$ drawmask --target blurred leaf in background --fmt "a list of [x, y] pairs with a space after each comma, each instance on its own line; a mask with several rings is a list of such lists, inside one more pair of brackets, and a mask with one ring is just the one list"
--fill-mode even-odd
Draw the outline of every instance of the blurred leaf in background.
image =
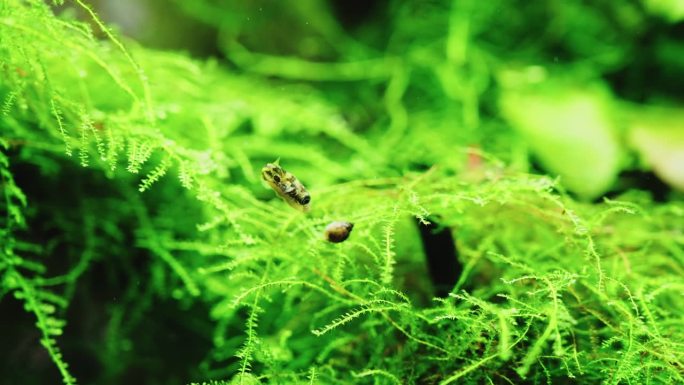
[[[614, 183], [620, 169], [621, 151], [615, 126], [611, 118], [612, 98], [603, 84], [589, 84], [583, 85], [545, 79], [531, 86], [511, 87], [502, 89], [501, 103], [502, 113], [523, 136], [544, 168], [561, 176], [561, 183], [570, 190], [585, 198], [595, 198], [606, 192]], [[543, 71], [539, 68], [531, 68], [526, 72]]]
[[680, 191], [684, 191], [684, 109], [656, 107], [633, 107], [629, 130], [629, 143], [638, 153], [645, 167], [653, 169], [656, 174], [666, 182]]

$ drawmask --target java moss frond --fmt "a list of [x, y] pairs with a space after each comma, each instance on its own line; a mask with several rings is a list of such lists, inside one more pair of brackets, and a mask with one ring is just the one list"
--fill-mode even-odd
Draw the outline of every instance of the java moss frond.
[[[7, 1], [0, 8], [1, 188], [4, 196], [0, 211], [0, 300], [12, 293], [35, 318], [42, 343], [66, 385], [77, 382], [66, 352], [78, 348], [65, 342], [75, 306], [90, 306], [103, 315], [85, 345], [103, 367], [102, 383], [114, 383], [143, 357], [170, 370], [183, 365], [188, 377], [172, 379], [180, 383], [241, 384], [276, 383], [345, 384], [551, 383], [559, 381], [666, 384], [684, 382], [684, 250], [684, 207], [677, 202], [658, 204], [635, 191], [595, 204], [578, 201], [564, 192], [561, 181], [512, 167], [511, 150], [500, 150], [511, 132], [483, 145], [480, 167], [467, 164], [468, 144], [478, 141], [478, 84], [461, 85], [446, 72], [428, 65], [437, 50], [418, 44], [410, 58], [385, 73], [385, 58], [372, 60], [374, 71], [359, 73], [355, 65], [316, 66], [309, 78], [344, 81], [381, 81], [387, 88], [377, 107], [388, 117], [362, 134], [344, 118], [344, 105], [317, 88], [256, 76], [265, 73], [286, 78], [302, 77], [307, 66], [273, 67], [273, 58], [237, 51], [242, 72], [231, 71], [214, 61], [200, 62], [181, 54], [147, 49], [118, 37], [81, 0], [76, 1], [99, 29], [54, 13], [43, 1]], [[449, 229], [455, 237], [463, 272], [446, 298], [434, 298], [415, 220]], [[262, 185], [257, 170], [277, 157], [306, 184], [313, 198], [308, 216], [293, 210]], [[169, 363], [142, 356], [164, 354], [154, 330], [176, 321], [192, 333], [172, 348], [181, 351], [200, 340], [208, 344], [194, 362]], [[460, 105], [458, 109], [441, 105], [430, 111], [405, 105], [405, 95], [426, 93], [432, 83], [415, 81], [413, 73], [436, 72], [438, 89]], [[468, 49], [461, 30], [448, 27], [448, 65], [459, 66]], [[355, 223], [348, 240], [335, 245], [322, 239], [325, 226], [336, 219]], [[117, 299], [92, 300], [103, 287], [117, 291]], [[464, 129], [455, 134], [447, 121], [455, 115]], [[99, 268], [109, 271], [101, 282], [91, 277]], [[177, 312], [163, 314], [169, 303]], [[153, 327], [144, 322], [164, 319]]]
[[15, 182], [12, 174], [9, 169], [9, 160], [4, 152], [9, 147], [6, 141], [0, 138], [0, 173], [4, 198], [2, 221], [2, 230], [0, 234], [0, 240], [3, 245], [0, 255], [0, 267], [2, 290], [0, 294], [0, 298], [11, 292], [15, 298], [23, 302], [25, 310], [33, 314], [36, 318], [36, 326], [41, 333], [40, 344], [45, 348], [61, 374], [63, 382], [68, 385], [75, 384], [75, 379], [70, 373], [57, 344], [55, 338], [62, 334], [65, 321], [54, 316], [57, 307], [65, 308], [67, 301], [59, 295], [54, 295], [40, 287], [37, 283], [32, 281], [31, 277], [37, 272], [45, 272], [45, 268], [43, 264], [24, 260], [21, 255], [15, 254], [15, 250], [17, 241], [14, 237], [14, 232], [26, 226], [25, 219], [23, 212], [27, 204], [25, 195]]

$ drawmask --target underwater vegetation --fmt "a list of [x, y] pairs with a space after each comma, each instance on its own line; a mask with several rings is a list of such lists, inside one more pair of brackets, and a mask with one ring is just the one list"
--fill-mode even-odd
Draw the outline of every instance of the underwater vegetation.
[[3, 0], [0, 9], [0, 384], [683, 384], [684, 379], [684, 7], [676, 0], [554, 1], [291, 1], [153, 0], [142, 2]]

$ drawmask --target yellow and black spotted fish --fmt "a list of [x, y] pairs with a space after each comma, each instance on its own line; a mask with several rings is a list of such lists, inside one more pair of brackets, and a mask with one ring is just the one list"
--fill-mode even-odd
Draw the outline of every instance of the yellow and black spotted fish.
[[301, 211], [306, 212], [310, 211], [310, 195], [302, 183], [292, 174], [283, 169], [279, 164], [279, 159], [273, 163], [267, 163], [261, 170], [263, 180], [284, 200], [292, 207]]

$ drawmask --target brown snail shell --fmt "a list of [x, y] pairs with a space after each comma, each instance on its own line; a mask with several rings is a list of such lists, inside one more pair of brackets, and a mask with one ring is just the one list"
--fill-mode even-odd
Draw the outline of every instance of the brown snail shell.
[[354, 226], [354, 224], [350, 222], [342, 221], [334, 221], [326, 226], [324, 234], [325, 239], [330, 242], [335, 243], [339, 243], [345, 241], [349, 236]]

